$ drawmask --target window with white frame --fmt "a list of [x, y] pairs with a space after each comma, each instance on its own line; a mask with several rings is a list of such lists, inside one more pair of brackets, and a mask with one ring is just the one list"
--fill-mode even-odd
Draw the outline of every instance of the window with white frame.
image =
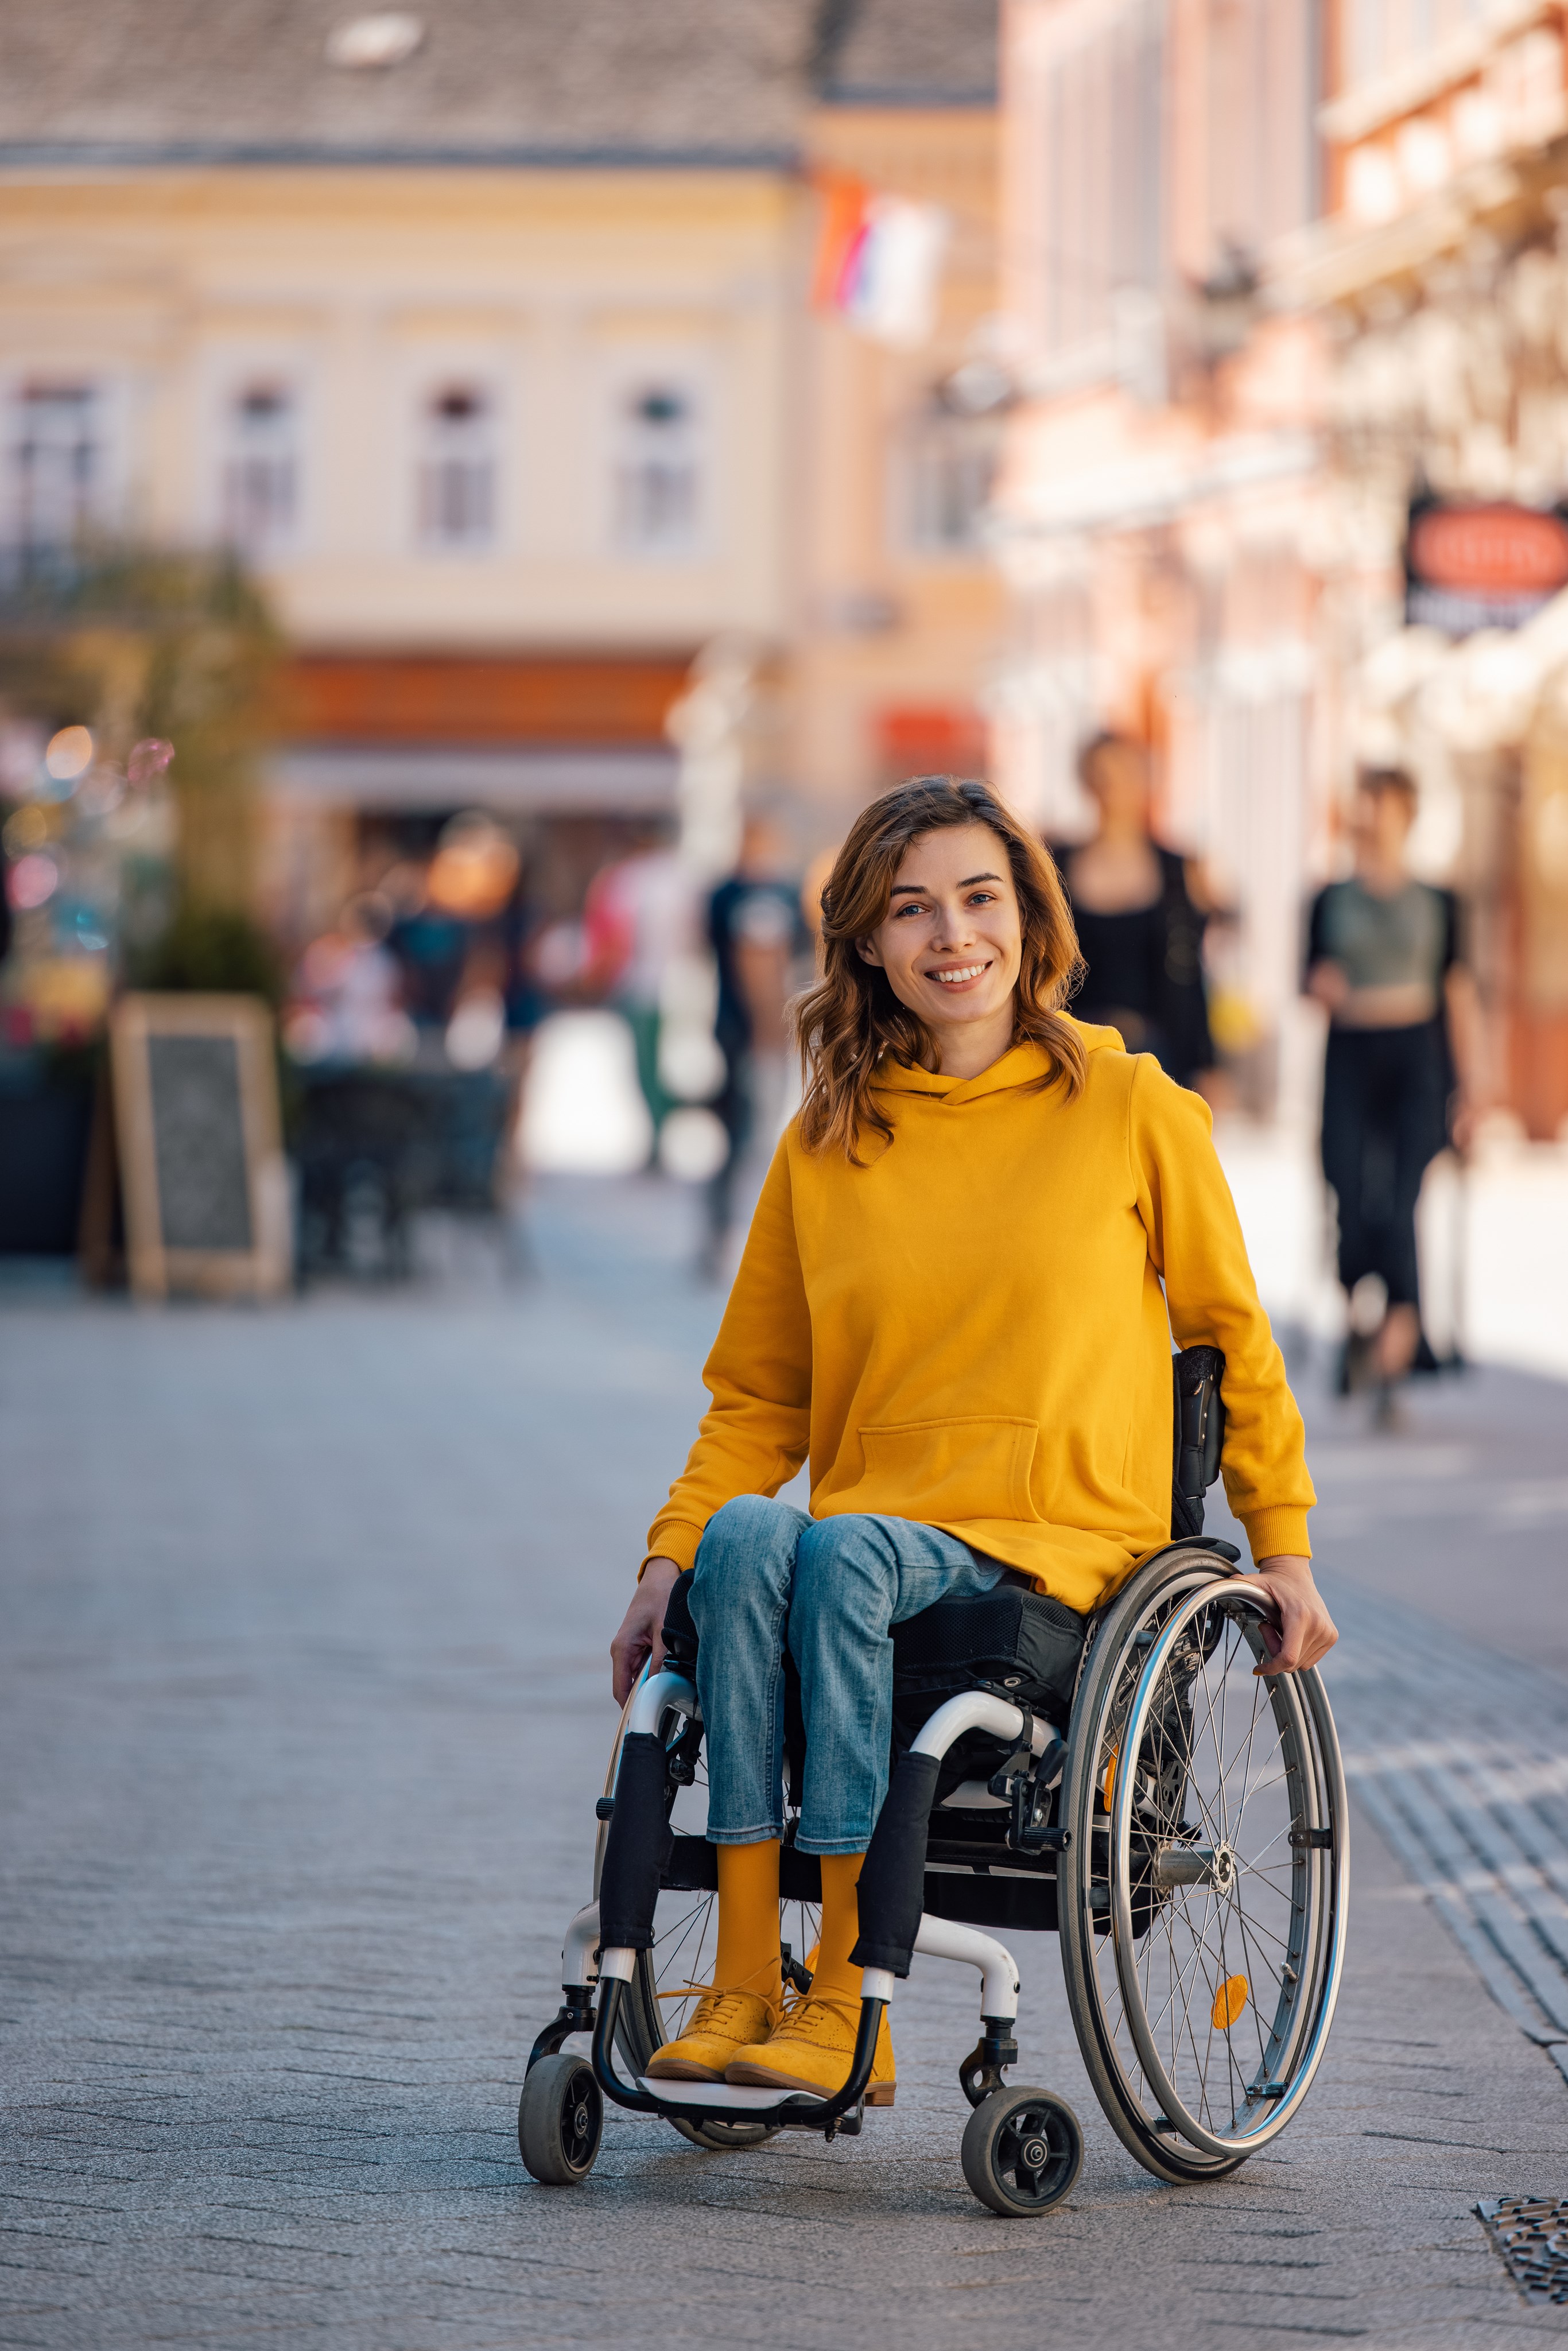
[[104, 512], [106, 457], [102, 395], [98, 385], [76, 381], [25, 380], [13, 395], [7, 453], [7, 536], [18, 549], [33, 551], [69, 549]]
[[613, 455], [612, 536], [619, 551], [643, 558], [680, 558], [695, 553], [704, 531], [706, 437], [701, 402], [690, 381], [660, 377], [642, 379], [621, 386], [617, 398]]
[[278, 550], [291, 537], [298, 520], [299, 493], [298, 399], [290, 386], [272, 379], [245, 382], [229, 399], [225, 414], [221, 494], [223, 530], [225, 540], [247, 554], [263, 558]]
[[910, 423], [902, 456], [904, 492], [901, 502], [904, 544], [922, 554], [960, 556], [978, 550], [999, 458], [1002, 424], [998, 413], [968, 413], [954, 407], [937, 392]]
[[427, 549], [455, 552], [481, 550], [492, 545], [496, 535], [497, 479], [495, 401], [483, 385], [465, 381], [444, 383], [427, 396], [421, 415], [417, 490], [419, 538]]

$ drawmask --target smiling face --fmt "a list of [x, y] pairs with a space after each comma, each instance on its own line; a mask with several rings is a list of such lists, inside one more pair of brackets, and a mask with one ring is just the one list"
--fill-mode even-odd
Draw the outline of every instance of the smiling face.
[[977, 822], [924, 833], [914, 841], [896, 871], [887, 915], [871, 937], [857, 942], [862, 958], [884, 970], [894, 995], [924, 1021], [936, 1038], [945, 1071], [983, 1050], [994, 1060], [1010, 1044], [1022, 942], [1019, 909], [1005, 842], [986, 824]]

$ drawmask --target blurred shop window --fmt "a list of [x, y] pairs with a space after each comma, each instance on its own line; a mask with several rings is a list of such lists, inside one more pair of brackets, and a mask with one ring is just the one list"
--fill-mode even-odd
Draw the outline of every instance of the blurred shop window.
[[962, 555], [978, 550], [1000, 454], [1002, 425], [998, 415], [962, 413], [938, 393], [910, 425], [902, 456], [903, 495], [899, 501], [904, 541], [915, 552], [930, 555]]
[[614, 540], [621, 552], [642, 557], [682, 557], [694, 552], [701, 531], [705, 435], [699, 403], [690, 385], [661, 381], [638, 383], [622, 392], [617, 417], [614, 458]]
[[221, 483], [225, 541], [248, 555], [263, 557], [277, 550], [291, 537], [298, 512], [298, 402], [289, 388], [275, 381], [246, 384], [230, 401], [225, 420], [225, 442]]
[[470, 551], [488, 548], [495, 537], [497, 478], [494, 402], [484, 388], [472, 384], [447, 384], [429, 397], [422, 416], [418, 488], [419, 534], [424, 547], [440, 551]]
[[91, 524], [103, 518], [105, 456], [101, 395], [97, 386], [84, 382], [37, 381], [24, 383], [14, 398], [7, 455], [8, 538], [22, 555], [68, 549]]

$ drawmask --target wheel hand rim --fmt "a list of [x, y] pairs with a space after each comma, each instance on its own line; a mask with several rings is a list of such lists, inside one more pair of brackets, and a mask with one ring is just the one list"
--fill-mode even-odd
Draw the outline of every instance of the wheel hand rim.
[[[1226, 1724], [1232, 1667], [1242, 1645], [1261, 1656], [1261, 1597], [1233, 1585], [1191, 1593], [1172, 1611], [1150, 1645], [1116, 1737], [1131, 1766], [1117, 1775], [1109, 1823], [1110, 1920], [1123, 2015], [1144, 2075], [1182, 2138], [1203, 2153], [1220, 2158], [1252, 2152], [1284, 2128], [1312, 2085], [1332, 2018], [1344, 1923], [1343, 1833], [1335, 1856], [1293, 1852], [1291, 1895], [1243, 1861], [1228, 1887], [1177, 1888], [1152, 1901], [1147, 1923], [1135, 1930], [1134, 1814], [1154, 1758], [1172, 1749], [1170, 1662], [1204, 1608], [1219, 1605], [1237, 1628], [1237, 1640], [1225, 1627], [1203, 1653], [1202, 1674], [1219, 1656], [1218, 1719], [1212, 1687], [1201, 1729], [1194, 1704], [1184, 1718], [1185, 1751], [1176, 1754], [1184, 1806], [1189, 1794], [1203, 1813], [1205, 1832], [1235, 1851], [1249, 1802], [1281, 1785], [1286, 1812], [1343, 1821], [1343, 1782], [1326, 1707], [1315, 1674], [1254, 1681], [1250, 1722], [1232, 1741]], [[1187, 1996], [1200, 1974], [1211, 1996], [1216, 1985], [1243, 1980], [1250, 1992], [1271, 1977], [1277, 1994], [1267, 2043], [1260, 2001], [1244, 1998], [1225, 2020], [1223, 2051], [1215, 2052], [1218, 2023], [1200, 2051]], [[1243, 1896], [1249, 1874], [1284, 1903], [1285, 1932], [1248, 1913]], [[1245, 2013], [1259, 2042], [1251, 2081], [1229, 2038]], [[1162, 1946], [1172, 1986], [1156, 2018], [1140, 1970], [1153, 1977]], [[1216, 2127], [1208, 2069], [1218, 2061], [1230, 2092], [1228, 2121]], [[1206, 1737], [1219, 1767], [1219, 1784], [1209, 1801], [1198, 1787], [1197, 1760]], [[1280, 1770], [1254, 1770], [1256, 1737], [1264, 1719], [1280, 1751]], [[1170, 2017], [1169, 2061], [1155, 2034]], [[1309, 1980], [1319, 2004], [1312, 2014], [1301, 1994]], [[1191, 1951], [1177, 1959], [1177, 1920]], [[1195, 2078], [1195, 2094], [1177, 2085], [1180, 2070]], [[1201, 1894], [1204, 1911], [1176, 1895]], [[1180, 1695], [1184, 1707], [1196, 1687], [1196, 1675]]]

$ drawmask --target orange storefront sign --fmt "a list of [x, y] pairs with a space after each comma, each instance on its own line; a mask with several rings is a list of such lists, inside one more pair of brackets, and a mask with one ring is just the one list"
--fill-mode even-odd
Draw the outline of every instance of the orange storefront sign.
[[1412, 578], [1436, 589], [1464, 596], [1511, 598], [1549, 596], [1568, 584], [1568, 523], [1556, 514], [1501, 503], [1467, 507], [1434, 507], [1412, 517], [1407, 561]]

